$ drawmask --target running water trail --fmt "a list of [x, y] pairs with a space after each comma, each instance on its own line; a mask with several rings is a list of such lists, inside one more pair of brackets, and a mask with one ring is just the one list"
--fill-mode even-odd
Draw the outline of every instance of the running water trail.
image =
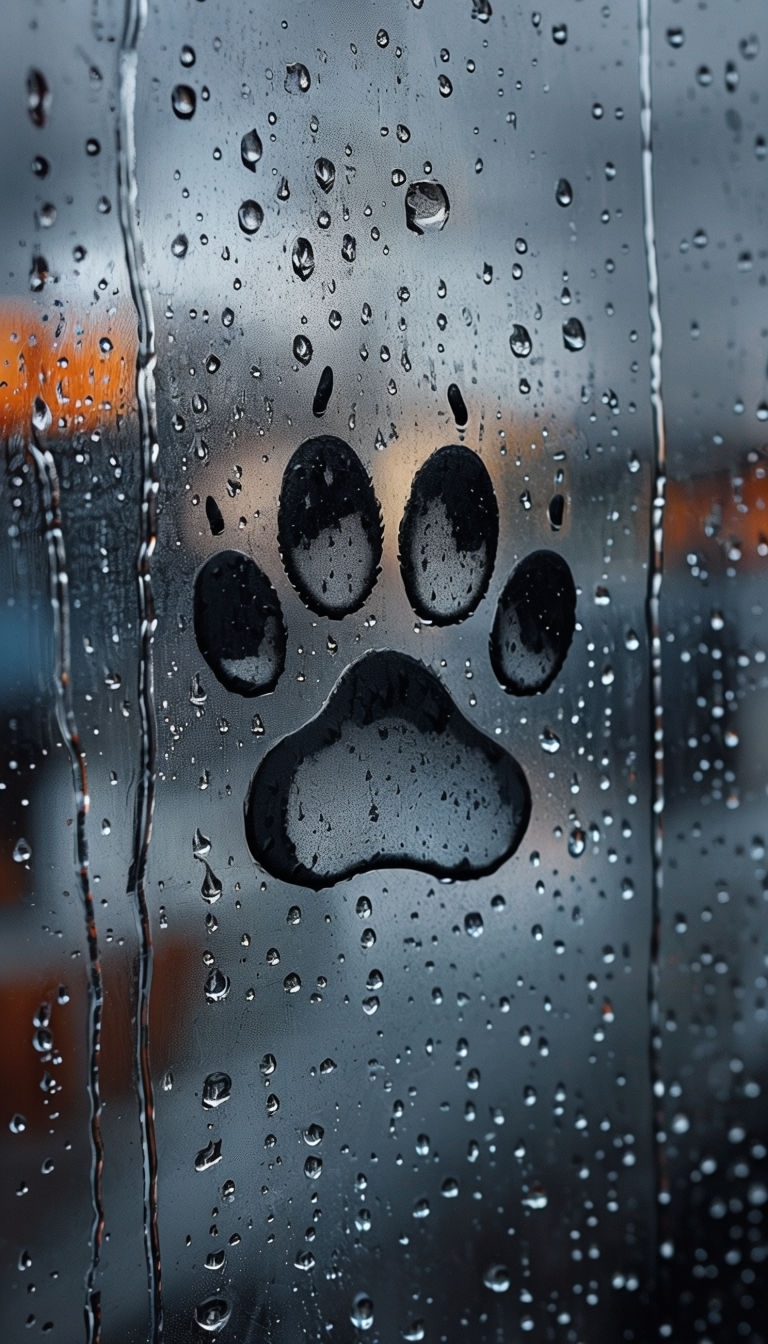
[[143, 1160], [144, 1236], [149, 1296], [149, 1340], [159, 1344], [163, 1336], [162, 1284], [158, 1220], [158, 1171], [154, 1103], [149, 1044], [149, 1015], [154, 951], [146, 885], [147, 858], [151, 839], [156, 786], [156, 729], [154, 699], [153, 646], [156, 618], [152, 581], [152, 560], [157, 538], [158, 448], [155, 377], [156, 354], [154, 320], [146, 279], [143, 250], [140, 237], [134, 125], [139, 42], [147, 14], [146, 0], [126, 0], [125, 26], [119, 54], [119, 113], [117, 142], [119, 215], [132, 296], [137, 315], [138, 335], [136, 382], [142, 472], [139, 544], [136, 566], [137, 570], [139, 623], [138, 699], [141, 725], [140, 766], [135, 808], [133, 857], [127, 888], [134, 899], [139, 941], [136, 1059]]
[[661, 922], [663, 890], [664, 794], [664, 734], [660, 606], [664, 561], [664, 516], [667, 470], [667, 441], [662, 385], [662, 326], [660, 306], [654, 199], [653, 127], [650, 8], [652, 0], [638, 0], [639, 64], [644, 242], [648, 287], [650, 331], [649, 377], [654, 439], [653, 484], [650, 549], [646, 607], [646, 622], [649, 642], [651, 690], [652, 846], [652, 903], [648, 995], [650, 1023], [650, 1053], [649, 1064], [654, 1126], [653, 1140], [656, 1175], [657, 1214], [656, 1249], [668, 1242], [668, 1230], [663, 1212], [670, 1198], [664, 1143], [664, 1085], [662, 1068], [659, 994]]
[[85, 1319], [87, 1344], [101, 1344], [101, 1311], [100, 1292], [96, 1286], [104, 1234], [102, 1109], [99, 1066], [103, 1009], [103, 981], [93, 896], [91, 891], [87, 820], [89, 805], [86, 758], [79, 736], [73, 705], [71, 672], [69, 587], [66, 550], [61, 520], [59, 480], [54, 460], [49, 450], [41, 446], [33, 427], [28, 447], [36, 468], [38, 487], [43, 511], [54, 640], [54, 673], [57, 723], [71, 762], [76, 815], [75, 854], [78, 886], [82, 900], [88, 953], [87, 1083], [89, 1103], [91, 1161], [90, 1170], [90, 1190], [92, 1213], [90, 1242], [91, 1256], [85, 1277]]

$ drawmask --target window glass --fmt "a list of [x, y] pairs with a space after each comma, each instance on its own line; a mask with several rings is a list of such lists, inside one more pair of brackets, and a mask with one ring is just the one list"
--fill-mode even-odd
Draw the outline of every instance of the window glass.
[[[765, 1159], [761, 1074], [764, 762], [761, 758], [764, 354], [759, 310], [763, 145], [757, 6], [742, 5], [741, 27], [670, 4], [610, 7], [588, 0], [543, 13], [483, 0], [272, 6], [43, 3], [10, 23], [4, 104], [0, 410], [5, 459], [0, 522], [6, 584], [1, 682], [7, 1111], [3, 1137], [5, 1315], [12, 1333], [87, 1340], [518, 1339], [759, 1338]], [[654, 774], [654, 725], [663, 710], [664, 773]], [[651, 531], [668, 467], [662, 550]]]

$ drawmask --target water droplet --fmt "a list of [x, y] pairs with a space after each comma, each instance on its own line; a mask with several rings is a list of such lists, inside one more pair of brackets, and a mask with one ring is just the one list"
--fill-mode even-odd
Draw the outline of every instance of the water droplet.
[[223, 1001], [228, 995], [230, 991], [230, 979], [219, 968], [213, 967], [207, 976], [204, 989], [206, 1000], [211, 1003]]
[[27, 76], [26, 86], [27, 92], [27, 108], [32, 124], [36, 127], [41, 128], [46, 124], [51, 100], [50, 90], [47, 81], [41, 72], [36, 69], [30, 69]]
[[550, 754], [554, 754], [560, 750], [561, 744], [560, 738], [549, 728], [545, 727], [539, 735], [539, 742], [542, 750]]
[[347, 263], [354, 263], [356, 256], [356, 240], [351, 234], [344, 234], [341, 251], [342, 257]]
[[238, 220], [241, 230], [248, 235], [254, 234], [260, 229], [264, 217], [262, 208], [255, 200], [248, 199], [243, 201], [238, 210]]
[[354, 1300], [350, 1317], [351, 1324], [360, 1330], [370, 1330], [374, 1323], [374, 1303], [366, 1294], [358, 1294]]
[[25, 1132], [27, 1127], [27, 1121], [25, 1116], [19, 1113], [15, 1113], [12, 1117], [9, 1123], [10, 1132], [14, 1134], [21, 1134]]
[[444, 74], [440, 74], [438, 78], [438, 88], [441, 96], [445, 98], [450, 97], [453, 91], [453, 86], [451, 80]]
[[339, 618], [359, 609], [374, 587], [382, 552], [382, 529], [379, 505], [364, 467], [349, 445], [334, 436], [322, 436], [305, 441], [291, 457], [283, 477], [278, 514], [278, 539], [287, 575], [307, 606], [318, 614]]
[[323, 416], [327, 408], [333, 389], [333, 371], [331, 366], [325, 366], [320, 376], [312, 407], [313, 415], [319, 418]]
[[306, 1143], [310, 1146], [317, 1146], [322, 1140], [324, 1136], [324, 1130], [322, 1126], [317, 1123], [313, 1122], [303, 1131], [303, 1136]]
[[201, 888], [201, 894], [205, 902], [209, 904], [214, 904], [221, 898], [223, 890], [222, 884], [213, 872], [207, 863], [205, 863], [205, 876]]
[[286, 633], [278, 597], [269, 580], [250, 557], [232, 550], [221, 552], [208, 560], [196, 576], [194, 598], [194, 628], [201, 654], [219, 681], [229, 690], [245, 696], [262, 694], [273, 689], [284, 667], [286, 647]]
[[307, 68], [300, 61], [286, 66], [286, 74], [284, 82], [284, 89], [290, 94], [306, 93], [311, 85], [311, 77]]
[[16, 843], [13, 850], [13, 860], [17, 863], [25, 863], [32, 857], [32, 851], [31, 847], [25, 838], [20, 837]]
[[246, 805], [246, 834], [251, 853], [269, 872], [283, 880], [320, 889], [352, 874], [382, 867], [412, 867], [439, 877], [467, 878], [495, 870], [518, 846], [529, 821], [530, 796], [525, 776], [513, 757], [464, 718], [441, 683], [423, 664], [395, 651], [372, 651], [343, 673], [320, 714], [269, 752], [257, 770]]
[[428, 181], [416, 181], [409, 186], [405, 198], [406, 222], [409, 229], [415, 233], [421, 235], [427, 232], [439, 231], [443, 229], [449, 217], [450, 207], [447, 193], [440, 183]]
[[308, 1180], [318, 1180], [322, 1172], [323, 1167], [322, 1158], [316, 1155], [309, 1155], [304, 1162], [304, 1173]]
[[312, 358], [313, 352], [313, 348], [309, 339], [300, 333], [294, 339], [292, 347], [294, 356], [301, 364], [305, 366], [309, 364]]
[[327, 194], [331, 191], [334, 185], [336, 177], [336, 171], [335, 166], [332, 161], [324, 157], [320, 157], [315, 161], [314, 168], [314, 173], [316, 182], [323, 192]]
[[306, 281], [313, 273], [315, 266], [314, 252], [311, 243], [305, 237], [298, 237], [293, 246], [291, 256], [292, 266], [295, 273], [301, 280]]
[[221, 1160], [222, 1154], [222, 1141], [220, 1140], [210, 1140], [206, 1147], [199, 1151], [196, 1156], [194, 1165], [197, 1172], [203, 1172], [215, 1165]]
[[442, 626], [460, 621], [472, 614], [487, 590], [495, 560], [498, 538], [498, 509], [491, 479], [480, 457], [466, 447], [451, 444], [435, 451], [415, 476], [399, 531], [399, 552], [403, 582], [410, 602], [419, 617]]
[[256, 166], [262, 156], [263, 148], [261, 140], [258, 133], [254, 128], [243, 135], [241, 142], [241, 162], [248, 169], [255, 172]]
[[586, 832], [580, 827], [575, 827], [570, 833], [568, 841], [568, 852], [571, 857], [580, 857], [584, 854], [586, 847]]
[[178, 118], [185, 120], [192, 118], [196, 108], [196, 94], [193, 88], [184, 84], [178, 84], [172, 89], [171, 99], [173, 111]]
[[382, 28], [377, 31], [376, 40], [378, 46], [383, 49], [387, 47], [389, 43], [389, 33], [384, 29]]
[[508, 1291], [511, 1285], [511, 1276], [507, 1266], [500, 1264], [492, 1264], [485, 1272], [483, 1276], [483, 1282], [485, 1286], [495, 1293], [504, 1293]]
[[578, 351], [584, 348], [586, 342], [586, 338], [584, 328], [579, 318], [571, 317], [564, 323], [562, 328], [563, 342], [566, 349], [573, 352]]
[[207, 1109], [215, 1109], [227, 1101], [231, 1097], [232, 1079], [226, 1072], [213, 1072], [206, 1077], [203, 1085], [202, 1102], [203, 1107]]
[[472, 12], [471, 17], [482, 23], [487, 23], [492, 15], [492, 8], [489, 0], [472, 0]]
[[188, 237], [184, 234], [180, 232], [173, 240], [171, 246], [172, 253], [177, 259], [181, 259], [186, 256], [188, 249]]
[[201, 860], [205, 859], [210, 852], [211, 848], [211, 843], [208, 837], [207, 838], [198, 827], [195, 831], [192, 844], [193, 851], [193, 855], [196, 859]]
[[573, 201], [573, 191], [570, 182], [564, 178], [560, 178], [557, 183], [555, 194], [557, 203], [562, 207], [567, 207], [571, 205]]
[[539, 1211], [547, 1207], [548, 1203], [548, 1197], [543, 1187], [539, 1184], [535, 1184], [526, 1195], [523, 1196], [521, 1201], [524, 1207], [535, 1211]]
[[196, 1325], [206, 1333], [215, 1334], [223, 1330], [230, 1318], [232, 1309], [230, 1304], [226, 1300], [218, 1298], [209, 1298], [196, 1306], [194, 1312], [194, 1320]]
[[294, 994], [300, 991], [301, 987], [301, 978], [296, 972], [292, 972], [284, 977], [283, 986], [286, 993], [290, 994]]
[[558, 554], [548, 551], [536, 551], [519, 563], [506, 583], [499, 600], [490, 641], [491, 664], [497, 678], [507, 691], [525, 696], [546, 690], [564, 663], [575, 629], [576, 593], [569, 566]]
[[476, 938], [480, 937], [484, 931], [484, 924], [482, 916], [479, 912], [469, 912], [464, 919], [464, 924], [465, 932], [470, 936]]
[[558, 45], [563, 45], [567, 42], [568, 32], [567, 25], [564, 23], [556, 23], [552, 29], [552, 37], [554, 42]]
[[527, 357], [531, 353], [532, 347], [532, 343], [530, 335], [526, 327], [521, 324], [515, 323], [512, 328], [509, 339], [510, 348], [515, 356], [519, 358]]

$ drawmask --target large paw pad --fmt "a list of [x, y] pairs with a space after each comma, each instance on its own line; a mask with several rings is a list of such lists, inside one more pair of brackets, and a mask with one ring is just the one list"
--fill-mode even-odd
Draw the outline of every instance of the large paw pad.
[[[433, 671], [400, 651], [371, 651], [343, 672], [321, 712], [269, 750], [257, 768], [245, 804], [246, 837], [253, 857], [276, 878], [318, 889], [374, 867], [412, 867], [443, 878], [466, 879], [494, 871], [519, 847], [530, 816], [530, 792], [523, 770], [513, 756], [465, 718]], [[338, 621], [362, 607], [376, 584], [382, 555], [382, 514], [370, 477], [351, 447], [339, 438], [326, 434], [306, 441], [293, 454], [284, 472], [278, 511], [278, 539], [285, 572], [305, 605], [316, 614]], [[462, 445], [447, 445], [434, 452], [415, 475], [399, 529], [399, 557], [403, 586], [413, 609], [423, 621], [444, 627], [467, 619], [489, 591], [498, 545], [499, 511], [490, 476], [478, 455]], [[219, 681], [231, 692], [253, 697], [276, 689], [286, 660], [286, 629], [278, 594], [251, 557], [229, 549], [210, 558], [196, 575], [193, 624], [201, 653]], [[543, 692], [551, 685], [565, 661], [575, 628], [576, 591], [568, 564], [556, 552], [541, 550], [522, 558], [502, 588], [490, 634], [490, 663], [502, 688], [519, 696]]]

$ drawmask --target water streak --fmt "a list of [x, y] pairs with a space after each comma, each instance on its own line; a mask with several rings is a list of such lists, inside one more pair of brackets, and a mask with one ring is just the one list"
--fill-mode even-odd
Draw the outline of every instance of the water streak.
[[158, 445], [155, 376], [156, 354], [154, 319], [147, 282], [139, 226], [135, 133], [135, 108], [139, 42], [147, 16], [146, 0], [126, 0], [125, 25], [119, 55], [119, 110], [117, 148], [120, 221], [132, 296], [138, 323], [136, 382], [142, 472], [139, 542], [136, 564], [139, 618], [138, 700], [141, 726], [140, 767], [135, 806], [133, 858], [128, 883], [129, 894], [134, 897], [140, 950], [138, 969], [136, 1061], [143, 1160], [144, 1238], [149, 1294], [149, 1339], [159, 1344], [163, 1336], [162, 1283], [158, 1220], [158, 1170], [154, 1103], [149, 1046], [149, 1014], [154, 952], [146, 883], [146, 873], [155, 801], [157, 752], [154, 695], [153, 645], [156, 619], [152, 580], [152, 560], [157, 539]]
[[664, 1086], [661, 1054], [660, 1007], [659, 999], [661, 922], [663, 889], [664, 794], [664, 737], [660, 602], [664, 562], [664, 517], [667, 471], [667, 440], [662, 385], [662, 325], [660, 305], [654, 198], [653, 123], [650, 14], [651, 0], [638, 0], [640, 113], [641, 125], [644, 244], [647, 273], [650, 329], [649, 375], [654, 441], [653, 486], [649, 567], [646, 603], [646, 622], [649, 644], [651, 693], [652, 841], [652, 909], [648, 993], [650, 1024], [650, 1078], [653, 1100], [654, 1141], [659, 1224], [657, 1228], [657, 1247], [668, 1240], [664, 1212], [670, 1195], [664, 1143]]
[[81, 743], [73, 707], [71, 665], [69, 586], [66, 549], [61, 519], [59, 479], [52, 453], [38, 442], [33, 431], [29, 449], [35, 465], [44, 518], [50, 597], [53, 618], [55, 702], [57, 724], [70, 758], [75, 799], [75, 857], [78, 884], [83, 906], [88, 954], [88, 1018], [87, 1033], [88, 1069], [87, 1082], [89, 1105], [91, 1160], [90, 1187], [92, 1214], [90, 1240], [91, 1256], [85, 1278], [85, 1319], [87, 1344], [101, 1344], [101, 1311], [100, 1292], [96, 1286], [104, 1234], [103, 1177], [104, 1156], [101, 1123], [102, 1108], [99, 1066], [104, 995], [103, 980], [93, 895], [91, 890], [87, 821], [89, 802], [86, 756]]

